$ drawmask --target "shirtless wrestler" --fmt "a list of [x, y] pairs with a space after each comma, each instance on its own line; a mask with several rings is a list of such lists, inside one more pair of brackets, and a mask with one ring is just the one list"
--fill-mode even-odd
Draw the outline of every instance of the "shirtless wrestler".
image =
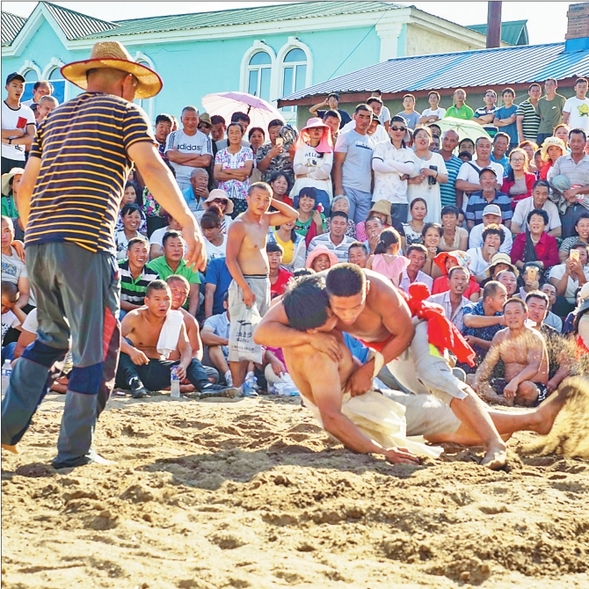
[[[427, 322], [418, 322], [414, 327], [408, 307], [394, 286], [377, 273], [349, 264], [338, 264], [325, 273], [325, 282], [331, 310], [338, 319], [337, 328], [359, 338], [369, 347], [381, 353], [385, 363], [395, 378], [405, 389], [414, 393], [433, 394], [449, 406], [459, 419], [477, 433], [484, 443], [486, 452], [481, 464], [493, 469], [504, 467], [506, 460], [506, 447], [480, 399], [469, 386], [455, 378], [447, 362], [441, 355], [433, 353], [427, 339]], [[282, 303], [277, 303], [266, 315], [254, 334], [255, 343], [276, 347], [307, 344], [319, 351], [326, 351], [333, 360], [341, 361], [340, 345], [332, 334], [299, 332], [290, 327]], [[346, 386], [352, 395], [362, 394], [371, 389], [375, 358], [372, 359], [349, 375]]]
[[[498, 332], [493, 338], [490, 349], [475, 375], [473, 387], [483, 399], [490, 403], [512, 406], [519, 405], [528, 407], [537, 405], [546, 398], [549, 373], [549, 358], [544, 337], [537, 331], [526, 326], [525, 321], [529, 315], [526, 303], [520, 299], [514, 298], [507, 300], [503, 308], [505, 328]], [[492, 378], [492, 373], [499, 360], [503, 361], [505, 372], [505, 378]]]

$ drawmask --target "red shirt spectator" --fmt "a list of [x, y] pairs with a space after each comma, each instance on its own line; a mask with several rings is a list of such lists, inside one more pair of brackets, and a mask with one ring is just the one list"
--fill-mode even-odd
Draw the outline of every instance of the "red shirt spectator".
[[[284, 268], [278, 268], [278, 274], [275, 280], [270, 275], [271, 285], [271, 298], [282, 295], [285, 290], [289, 280], [293, 277], [293, 274]], [[274, 280], [274, 282], [271, 281]]]

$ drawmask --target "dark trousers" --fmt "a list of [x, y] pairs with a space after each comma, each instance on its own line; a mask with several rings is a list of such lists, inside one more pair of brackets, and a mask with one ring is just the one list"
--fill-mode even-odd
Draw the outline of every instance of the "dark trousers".
[[7, 173], [14, 168], [24, 168], [26, 163], [25, 159], [21, 161], [19, 160], [14, 160], [9, 158], [1, 157], [1, 174]]
[[553, 136], [553, 134], [551, 133], [544, 133], [540, 134], [540, 132], [537, 136], [537, 140], [536, 142], [539, 148], [540, 147], [541, 147], [544, 142], [546, 138]]
[[[178, 361], [158, 360], [151, 359], [148, 365], [137, 365], [133, 363], [129, 355], [121, 352], [116, 377], [116, 386], [122, 388], [129, 389], [132, 378], [139, 379], [144, 385], [149, 390], [155, 391], [168, 388], [171, 384], [171, 368], [179, 363]], [[186, 371], [188, 380], [198, 391], [202, 391], [210, 382], [201, 362], [193, 358]]]

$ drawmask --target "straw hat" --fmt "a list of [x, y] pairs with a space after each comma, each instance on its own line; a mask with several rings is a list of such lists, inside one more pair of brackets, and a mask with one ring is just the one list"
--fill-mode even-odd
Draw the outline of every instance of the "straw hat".
[[87, 86], [86, 74], [89, 70], [97, 68], [111, 68], [132, 74], [138, 79], [138, 86], [135, 94], [135, 98], [149, 98], [155, 96], [162, 89], [163, 83], [158, 74], [144, 65], [134, 61], [124, 46], [117, 41], [105, 41], [94, 44], [89, 59], [70, 63], [65, 65], [61, 68], [61, 73], [64, 78], [79, 87], [85, 90]]
[[16, 167], [11, 169], [8, 173], [3, 174], [1, 177], [1, 191], [2, 195], [6, 196], [10, 196], [10, 182], [15, 175], [20, 175], [24, 174], [24, 169]]
[[516, 266], [512, 263], [509, 255], [501, 252], [498, 252], [492, 257], [491, 262], [489, 266], [485, 271], [485, 276], [489, 278], [493, 275], [494, 268], [499, 264], [503, 264], [509, 266], [510, 270], [519, 278], [519, 271]]
[[371, 213], [376, 212], [382, 214], [386, 216], [386, 221], [385, 221], [388, 226], [392, 226], [391, 209], [391, 203], [385, 199], [381, 199], [373, 203], [367, 217], [368, 219], [371, 215]]
[[226, 207], [225, 214], [229, 215], [233, 213], [234, 208], [234, 204], [231, 200], [228, 195], [224, 190], [218, 189], [211, 190], [207, 199], [203, 202], [203, 206], [206, 210], [215, 199], [222, 199], [227, 201], [227, 205]]
[[561, 149], [561, 155], [563, 155], [567, 152], [566, 147], [564, 143], [560, 138], [552, 136], [545, 139], [543, 144], [541, 148], [541, 156], [542, 160], [548, 160], [548, 147], [555, 146]]
[[339, 260], [335, 254], [325, 246], [319, 245], [309, 253], [307, 257], [305, 266], [308, 268], [312, 268], [313, 263], [315, 259], [322, 255], [327, 255], [330, 261], [330, 267], [331, 267], [339, 263]]

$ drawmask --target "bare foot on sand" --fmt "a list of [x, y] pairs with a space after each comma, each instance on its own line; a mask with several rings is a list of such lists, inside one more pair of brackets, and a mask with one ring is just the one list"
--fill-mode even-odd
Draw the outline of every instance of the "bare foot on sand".
[[551, 430], [558, 414], [571, 396], [578, 391], [583, 393], [589, 395], [589, 385], [576, 378], [566, 379], [560, 386], [555, 393], [551, 395], [539, 405], [535, 414], [538, 420], [536, 425], [530, 429], [542, 435], [547, 435]]
[[498, 470], [504, 467], [507, 462], [507, 458], [506, 445], [504, 444], [501, 446], [494, 446], [488, 449], [486, 453], [480, 464], [492, 470]]

